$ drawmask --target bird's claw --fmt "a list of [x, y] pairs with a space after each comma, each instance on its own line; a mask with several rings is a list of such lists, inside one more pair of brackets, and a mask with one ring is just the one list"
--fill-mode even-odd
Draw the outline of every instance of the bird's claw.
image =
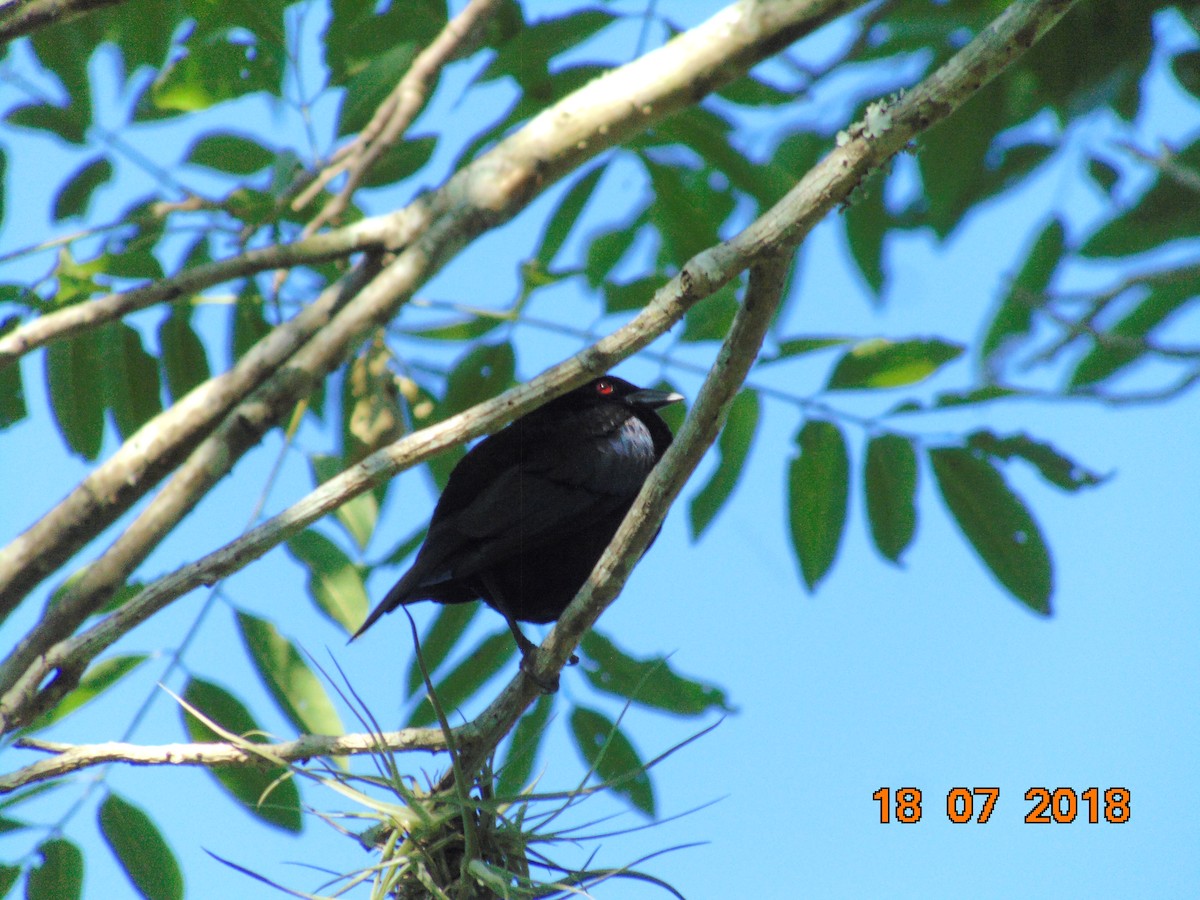
[[559, 675], [556, 671], [550, 680], [545, 679], [535, 673], [533, 659], [530, 654], [523, 654], [520, 665], [520, 670], [545, 694], [555, 694], [559, 688]]

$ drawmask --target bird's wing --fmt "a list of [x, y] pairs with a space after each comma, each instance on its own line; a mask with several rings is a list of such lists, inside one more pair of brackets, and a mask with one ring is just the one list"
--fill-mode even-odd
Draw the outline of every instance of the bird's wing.
[[528, 467], [512, 466], [491, 481], [465, 509], [431, 527], [430, 538], [448, 549], [443, 558], [448, 564], [447, 577], [462, 578], [481, 570], [516, 553], [535, 548], [554, 539], [589, 526], [628, 506], [636, 495], [636, 490], [613, 490], [614, 485], [589, 477], [579, 477], [571, 466], [565, 471], [530, 471]]
[[404, 603], [424, 598], [423, 590], [451, 580], [467, 578], [518, 553], [588, 527], [629, 507], [657, 458], [650, 434], [635, 418], [624, 424], [579, 433], [576, 440], [564, 441], [554, 435], [524, 434], [509, 428], [482, 441], [455, 468], [436, 508], [423, 546], [412, 566], [370, 615], [357, 634], [361, 634], [383, 614]]
[[519, 552], [530, 550], [619, 513], [631, 504], [657, 458], [651, 436], [641, 421], [631, 417], [624, 421], [596, 420], [578, 422], [570, 440], [565, 440], [561, 429], [546, 435], [525, 435], [523, 443], [517, 444], [517, 435], [499, 434], [472, 451], [454, 473], [433, 520], [427, 542], [447, 549], [442, 558], [448, 565], [446, 577], [463, 578]]

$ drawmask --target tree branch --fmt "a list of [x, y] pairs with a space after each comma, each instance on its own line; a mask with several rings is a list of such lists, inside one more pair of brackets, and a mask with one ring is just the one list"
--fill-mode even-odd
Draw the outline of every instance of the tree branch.
[[303, 762], [313, 758], [360, 755], [382, 751], [441, 751], [446, 749], [445, 734], [437, 728], [409, 728], [380, 734], [304, 735], [294, 740], [274, 743], [179, 743], [155, 746], [148, 746], [119, 742], [79, 745], [26, 738], [16, 741], [16, 747], [54, 753], [53, 757], [24, 767], [0, 778], [0, 796], [27, 785], [56, 778], [86, 768], [113, 763], [126, 763], [139, 766], [160, 765], [217, 767], [276, 765], [280, 762]]
[[[101, 588], [117, 583], [131, 561], [143, 558], [153, 544], [138, 545], [137, 534], [160, 535], [191, 508], [207, 488], [328, 373], [339, 364], [363, 336], [392, 317], [404, 301], [450, 257], [478, 235], [514, 216], [551, 182], [613, 144], [627, 138], [738, 77], [759, 60], [864, 0], [742, 0], [641, 58], [606, 74], [561, 100], [452, 177], [444, 186], [373, 226], [381, 234], [400, 229], [411, 237], [406, 247], [299, 350], [279, 361], [254, 397], [227, 414], [220, 433], [212, 435], [126, 533], [131, 536], [98, 581]], [[30, 589], [149, 490], [177, 461], [188, 445], [181, 441], [143, 451], [138, 442], [152, 421], [51, 513], [0, 552], [0, 614], [13, 607]], [[49, 628], [38, 626], [0, 668], [0, 693], [7, 695], [32, 665], [71, 624], [65, 612]], [[102, 590], [80, 593], [70, 607], [76, 626], [106, 599]], [[207, 428], [191, 432], [198, 437], [212, 431], [211, 406], [196, 411]], [[252, 349], [265, 358], [279, 328]], [[60, 690], [80, 674], [63, 662]], [[622, 357], [597, 358], [591, 373]], [[0, 701], [0, 722], [8, 722], [9, 707]], [[138, 464], [123, 467], [130, 454]]]
[[304, 240], [252, 250], [232, 258], [205, 264], [153, 283], [126, 291], [118, 292], [41, 315], [0, 337], [0, 370], [15, 363], [21, 356], [53, 341], [69, 337], [153, 305], [196, 294], [215, 285], [274, 269], [322, 263], [346, 257], [356, 252], [380, 248], [379, 231], [364, 221], [337, 231], [311, 237]]
[[[362, 279], [375, 269], [375, 263], [367, 262], [353, 277], [331, 286], [290, 321], [274, 329], [245, 354], [232, 369], [204, 383], [138, 429], [106, 462], [92, 472], [53, 508], [0, 551], [0, 621], [13, 611], [29, 590], [127, 510], [191, 452], [194, 445], [219, 426], [233, 408], [263, 382], [274, 377], [286, 361], [306, 339], [326, 323]], [[60, 634], [68, 633], [77, 626], [68, 622], [68, 610], [81, 610], [84, 617], [92, 611], [86, 600], [52, 610], [53, 621], [61, 621]], [[0, 666], [0, 685], [5, 668]]]

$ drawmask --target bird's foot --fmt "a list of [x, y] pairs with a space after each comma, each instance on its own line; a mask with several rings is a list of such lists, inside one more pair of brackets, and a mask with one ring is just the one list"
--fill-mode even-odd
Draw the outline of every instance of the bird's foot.
[[523, 653], [519, 669], [545, 694], [552, 694], [557, 692], [559, 688], [559, 675], [556, 671], [550, 679], [546, 679], [535, 673], [534, 658], [532, 653]]

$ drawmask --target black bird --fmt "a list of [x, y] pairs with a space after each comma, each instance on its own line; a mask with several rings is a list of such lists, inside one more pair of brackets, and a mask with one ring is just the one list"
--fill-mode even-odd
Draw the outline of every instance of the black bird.
[[445, 604], [482, 600], [505, 616], [524, 657], [534, 648], [516, 622], [546, 623], [557, 619], [586, 580], [627, 513], [647, 476], [673, 440], [670, 429], [654, 410], [683, 399], [679, 394], [641, 388], [608, 374], [547, 403], [474, 446], [454, 468], [433, 513], [426, 539], [410, 569], [390, 590], [353, 637], [357, 638], [384, 614], [402, 605], [426, 599]]

